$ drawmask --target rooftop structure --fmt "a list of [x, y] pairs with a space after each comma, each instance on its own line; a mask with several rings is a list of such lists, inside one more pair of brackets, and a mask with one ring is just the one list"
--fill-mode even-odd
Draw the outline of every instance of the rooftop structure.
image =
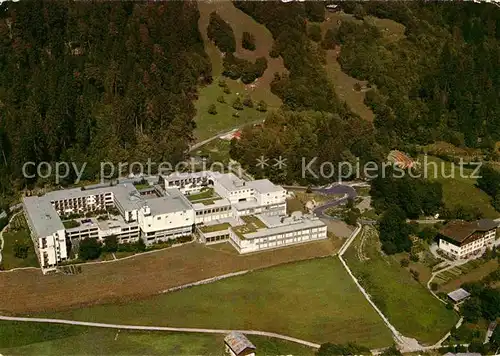
[[456, 303], [460, 302], [464, 300], [470, 296], [470, 293], [465, 290], [461, 288], [458, 289], [453, 291], [449, 293], [448, 292], [448, 297], [454, 301]]
[[255, 351], [256, 347], [246, 338], [246, 336], [241, 333], [233, 331], [224, 338], [224, 342], [227, 350], [231, 356], [255, 355]]
[[452, 221], [445, 225], [439, 232], [443, 236], [447, 237], [459, 243], [463, 243], [467, 238], [471, 237], [474, 233], [479, 232], [486, 232], [497, 228], [498, 223], [493, 220], [489, 219], [482, 219], [477, 221], [472, 222], [462, 221]]

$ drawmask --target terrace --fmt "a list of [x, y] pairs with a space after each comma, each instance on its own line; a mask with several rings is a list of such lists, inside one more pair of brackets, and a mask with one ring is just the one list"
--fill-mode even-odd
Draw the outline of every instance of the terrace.
[[241, 216], [243, 217], [239, 217], [245, 222], [245, 224], [240, 226], [234, 227], [232, 229], [236, 235], [242, 239], [245, 239], [244, 235], [247, 234], [256, 232], [260, 229], [267, 228], [267, 227], [258, 217], [254, 216]]
[[188, 200], [194, 202], [194, 201], [210, 199], [213, 201], [214, 200], [210, 198], [213, 198], [218, 197], [214, 192], [213, 188], [201, 188], [203, 189], [199, 192], [201, 193], [191, 194], [186, 196]]
[[208, 233], [226, 230], [231, 227], [231, 224], [227, 223], [222, 223], [200, 227], [200, 231], [203, 233]]

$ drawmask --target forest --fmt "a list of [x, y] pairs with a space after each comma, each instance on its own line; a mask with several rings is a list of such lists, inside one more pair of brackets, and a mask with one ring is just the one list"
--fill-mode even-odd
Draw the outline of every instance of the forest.
[[[358, 22], [342, 21], [339, 28], [320, 35], [317, 24], [325, 19], [325, 2], [254, 2], [236, 1], [235, 6], [268, 28], [275, 41], [269, 56], [283, 58], [288, 74], [275, 75], [270, 90], [284, 101], [281, 111], [270, 113], [264, 126], [245, 128], [241, 141], [232, 143], [231, 155], [257, 176], [267, 176], [281, 183], [320, 184], [332, 179], [302, 175], [302, 158], [315, 161], [312, 167], [316, 172], [323, 162], [384, 161], [390, 149], [404, 149], [410, 144], [425, 144], [441, 140], [457, 145], [491, 150], [500, 136], [500, 8], [486, 4], [430, 2], [342, 2], [343, 11], [353, 13]], [[199, 13], [195, 2], [137, 3], [32, 2], [1, 3], [0, 14], [0, 193], [4, 197], [39, 182], [22, 177], [23, 162], [59, 161], [88, 162], [83, 179], [95, 179], [100, 161], [168, 161], [174, 163], [185, 158], [186, 150], [193, 138], [195, 108], [198, 87], [211, 82], [211, 64], [205, 52], [198, 25]], [[324, 68], [326, 50], [341, 44], [339, 60], [343, 71], [360, 80], [367, 80], [371, 89], [366, 94], [366, 102], [376, 115], [373, 123], [362, 120], [337, 96]], [[264, 56], [252, 63], [234, 56], [235, 38], [230, 26], [213, 12], [208, 29], [209, 38], [224, 52], [224, 74], [247, 84], [261, 76], [268, 66]], [[362, 20], [366, 14], [394, 20], [406, 26], [405, 36], [397, 41], [386, 41], [381, 30]], [[277, 158], [281, 155], [289, 161], [285, 172], [271, 166], [259, 171], [255, 166], [256, 157]], [[249, 32], [242, 38], [249, 49], [258, 46]]]
[[[157, 162], [163, 161], [176, 162], [185, 158], [185, 152], [192, 138], [195, 110], [192, 102], [197, 96], [197, 85], [211, 81], [211, 64], [204, 50], [203, 42], [197, 26], [199, 15], [196, 3], [188, 2], [139, 3], [133, 2], [31, 2], [5, 3], [0, 4], [0, 171], [0, 192], [4, 198], [18, 189], [34, 186], [35, 180], [23, 179], [22, 170], [24, 162], [63, 161], [82, 163], [87, 162], [84, 179], [96, 178], [101, 161], [145, 161], [149, 158]], [[73, 182], [70, 176], [66, 183]]]

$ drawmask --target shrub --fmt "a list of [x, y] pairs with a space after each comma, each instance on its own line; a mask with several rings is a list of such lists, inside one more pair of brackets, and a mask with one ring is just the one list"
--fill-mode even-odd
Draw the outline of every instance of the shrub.
[[225, 80], [224, 79], [220, 79], [218, 83], [218, 86], [221, 87], [227, 87], [227, 84]]
[[248, 50], [253, 51], [256, 49], [255, 40], [255, 35], [254, 37], [251, 33], [244, 31], [242, 35], [242, 46], [243, 48]]
[[14, 254], [15, 257], [21, 259], [26, 259], [28, 256], [28, 252], [30, 247], [27, 243], [18, 241], [15, 241], [13, 246]]
[[209, 105], [208, 109], [208, 113], [212, 115], [216, 115], [217, 114], [217, 110], [215, 104], [210, 104], [212, 105]]
[[224, 95], [223, 97], [222, 95], [217, 97], [217, 101], [220, 103], [225, 103]]
[[408, 267], [410, 262], [407, 258], [403, 258], [400, 262], [401, 267]]
[[231, 92], [230, 88], [226, 86], [225, 88], [224, 86], [223, 92], [226, 94], [230, 94]]
[[243, 105], [240, 98], [238, 96], [234, 101], [232, 105], [233, 108], [237, 110], [243, 110]]
[[410, 253], [410, 257], [409, 255], [411, 261], [416, 262], [420, 261], [419, 260], [419, 258], [418, 254], [414, 253]]
[[410, 268], [410, 273], [411, 273], [413, 278], [417, 281], [419, 281], [419, 272], [415, 270], [411, 269]]
[[432, 291], [436, 291], [438, 288], [438, 284], [436, 282], [432, 282], [431, 284], [430, 282], [430, 288]]
[[233, 112], [232, 116], [236, 118], [240, 117], [240, 115], [238, 111], [234, 111], [236, 112]]
[[261, 112], [266, 112], [267, 110], [267, 105], [262, 99], [257, 105], [256, 109]]
[[108, 252], [116, 252], [118, 249], [118, 240], [116, 236], [114, 235], [109, 235], [111, 236], [107, 236], [105, 239], [103, 250], [107, 251]]
[[253, 103], [252, 99], [248, 96], [246, 96], [243, 100], [243, 105], [249, 107], [249, 108], [253, 108]]
[[81, 241], [80, 240], [79, 251], [79, 255], [78, 257], [82, 260], [91, 260], [99, 258], [101, 254], [101, 243], [94, 238], [88, 238]]

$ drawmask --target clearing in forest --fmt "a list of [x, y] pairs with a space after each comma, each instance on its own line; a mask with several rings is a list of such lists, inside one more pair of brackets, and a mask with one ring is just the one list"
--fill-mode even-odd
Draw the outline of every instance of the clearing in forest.
[[[197, 110], [195, 136], [197, 140], [202, 140], [243, 125], [265, 119], [267, 113], [256, 111], [255, 106], [262, 99], [267, 105], [269, 110], [279, 108], [282, 103], [280, 98], [271, 93], [270, 86], [275, 72], [281, 73], [286, 72], [281, 57], [272, 58], [268, 55], [274, 41], [269, 30], [235, 7], [231, 1], [215, 2], [207, 2], [199, 1], [198, 5], [200, 16], [198, 25], [205, 44], [205, 50], [211, 61], [212, 67], [213, 83], [199, 89], [199, 97], [195, 105]], [[210, 15], [214, 11], [232, 27], [235, 36], [236, 44], [235, 56], [253, 62], [259, 57], [266, 57], [268, 66], [262, 77], [257, 79], [254, 83], [246, 85], [240, 81], [222, 77], [223, 65], [223, 55], [213, 43], [208, 39], [207, 32]], [[250, 95], [254, 103], [254, 108], [246, 107], [238, 113], [238, 117], [232, 116], [236, 111], [231, 105], [237, 97], [243, 98]], [[250, 51], [242, 48], [241, 41], [244, 30], [255, 36], [256, 50]], [[225, 93], [219, 85], [220, 78], [224, 80], [231, 93]], [[217, 114], [213, 115], [208, 113], [208, 107], [213, 104], [217, 107]], [[225, 103], [221, 103], [216, 100], [220, 95], [224, 97]]]
[[[337, 48], [326, 51], [326, 69], [329, 79], [333, 82], [335, 91], [340, 100], [345, 101], [351, 110], [362, 118], [371, 122], [374, 118], [374, 114], [370, 108], [364, 103], [366, 88], [368, 82], [356, 79], [343, 72], [341, 67], [337, 60], [341, 50], [339, 45]], [[386, 41], [391, 42], [404, 38], [405, 27], [397, 22], [387, 19], [381, 19], [370, 16], [366, 16], [364, 21], [379, 28], [382, 32]], [[360, 23], [363, 21], [354, 18], [354, 16], [343, 12], [333, 13], [326, 12], [325, 21], [320, 24], [323, 37], [328, 28], [338, 28], [342, 21], [352, 21]], [[355, 84], [359, 84], [360, 90], [355, 89]]]

